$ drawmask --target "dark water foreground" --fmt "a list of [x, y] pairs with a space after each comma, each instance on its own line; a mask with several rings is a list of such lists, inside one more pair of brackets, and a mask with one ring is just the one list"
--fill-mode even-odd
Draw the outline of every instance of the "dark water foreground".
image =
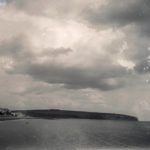
[[61, 119], [57, 120], [35, 119], [26, 119], [22, 120], [16, 120], [4, 121], [0, 122], [0, 150], [108, 150], [117, 150], [115, 149], [121, 150], [125, 149], [130, 150], [143, 150], [150, 149], [150, 123], [148, 122], [121, 121], [113, 121], [97, 120], [75, 119]]

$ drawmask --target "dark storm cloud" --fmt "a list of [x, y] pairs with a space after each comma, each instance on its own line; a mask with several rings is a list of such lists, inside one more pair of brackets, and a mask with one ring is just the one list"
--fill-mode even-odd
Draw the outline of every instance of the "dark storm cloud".
[[123, 86], [123, 82], [121, 79], [117, 78], [115, 78], [121, 71], [122, 75], [124, 71], [125, 72], [121, 67], [115, 67], [109, 68], [109, 69], [104, 71], [103, 69], [91, 68], [84, 69], [79, 67], [65, 67], [60, 64], [61, 65], [47, 64], [41, 65], [33, 64], [35, 65], [31, 65], [27, 68], [26, 73], [37, 79], [50, 83], [58, 84], [62, 84], [67, 88], [92, 88], [96, 88], [102, 90], [111, 90], [117, 88], [119, 88]]
[[22, 60], [24, 63], [15, 66], [14, 71], [13, 69], [12, 73], [16, 73], [28, 75], [37, 80], [45, 82], [51, 84], [59, 84], [63, 87], [71, 89], [80, 89], [93, 88], [106, 91], [115, 89], [123, 87], [125, 84], [123, 77], [123, 76], [127, 74], [126, 69], [122, 67], [121, 66], [108, 64], [102, 65], [98, 68], [97, 64], [93, 67], [87, 67], [87, 68], [80, 66], [69, 66], [69, 67], [60, 63], [45, 62], [40, 64], [38, 62], [36, 63], [32, 63], [32, 60], [36, 59], [36, 56], [32, 57], [30, 57], [31, 61], [28, 61]]
[[105, 5], [95, 9], [91, 8], [87, 8], [85, 15], [86, 19], [93, 24], [97, 25], [100, 24], [111, 25], [123, 26], [129, 24], [135, 23], [139, 23], [140, 24], [145, 22], [146, 23], [150, 20], [149, 16], [150, 12], [150, 2], [147, 0], [125, 0], [127, 1], [119, 0], [108, 0], [108, 4]]
[[[134, 25], [134, 29], [136, 34], [143, 34], [143, 36], [148, 35], [150, 34], [150, 28], [149, 30], [150, 20], [150, 1], [148, 0], [125, 0], [127, 1], [119, 0], [106, 0], [107, 4], [105, 5], [98, 5], [102, 2], [93, 0], [93, 3], [91, 3], [87, 4], [84, 2], [83, 4], [78, 2], [77, 0], [76, 4], [74, 0], [70, 0], [66, 6], [66, 1], [62, 0], [58, 2], [53, 0], [47, 0], [43, 1], [41, 0], [37, 0], [35, 3], [33, 0], [32, 5], [30, 0], [7, 0], [8, 5], [14, 6], [17, 9], [33, 15], [42, 15], [53, 18], [62, 17], [64, 18], [67, 17], [69, 13], [71, 18], [72, 17], [74, 16], [72, 13], [76, 14], [78, 20], [82, 21], [84, 20], [90, 24], [95, 28], [100, 27], [98, 26], [104, 25], [104, 27], [122, 27], [128, 25]], [[93, 6], [96, 2], [97, 3], [97, 7], [93, 7]], [[84, 3], [87, 5], [83, 6], [82, 6]], [[80, 5], [80, 9], [78, 8]], [[46, 16], [46, 12], [48, 12], [47, 14]]]
[[[30, 47], [30, 43], [29, 43], [21, 37], [20, 37], [7, 41], [3, 42], [0, 46], [0, 55], [5, 57], [6, 56], [12, 58], [15, 63], [14, 64], [11, 70], [5, 70], [9, 73], [13, 73], [28, 75], [37, 80], [53, 84], [61, 84], [63, 87], [68, 88], [75, 89], [94, 88], [102, 90], [112, 90], [118, 88], [120, 88], [124, 86], [124, 81], [122, 78], [126, 72], [127, 74], [126, 69], [118, 65], [110, 64], [108, 59], [97, 60], [96, 64], [95, 65], [91, 67], [73, 66], [68, 66], [59, 62], [51, 61], [48, 60], [52, 58], [54, 59], [58, 57], [60, 57], [60, 55], [68, 55], [73, 52], [73, 50], [69, 48], [64, 48], [62, 47], [53, 49], [55, 48], [48, 49], [43, 51], [39, 54], [32, 53], [32, 47]], [[47, 61], [40, 63], [38, 61], [34, 61], [40, 56], [41, 57], [45, 56], [49, 58]], [[28, 45], [27, 47], [25, 46]]]
[[[85, 2], [82, 4], [78, 1], [71, 0], [66, 4], [66, 0], [61, 0], [58, 2], [53, 0], [49, 0], [41, 1], [43, 0], [32, 1], [32, 5], [30, 0], [7, 0], [8, 5], [11, 5], [15, 7], [19, 10], [24, 11], [30, 14], [37, 15], [43, 15], [48, 9], [50, 17], [63, 16], [63, 18], [73, 11], [77, 14], [79, 20], [85, 20], [87, 21], [94, 26], [105, 25], [103, 26], [116, 27], [120, 27], [122, 26], [134, 24], [136, 26], [138, 26], [141, 31], [145, 34], [149, 34], [150, 32], [149, 26], [150, 22], [150, 1], [148, 0], [114, 0], [106, 0], [106, 5], [98, 5], [102, 3], [103, 2], [93, 0], [93, 3], [89, 3], [89, 0], [87, 5]], [[96, 4], [97, 2], [97, 7], [93, 7], [95, 3]], [[81, 6], [85, 4], [86, 7], [82, 7]], [[79, 7], [80, 5], [81, 8], [79, 9], [75, 7]]]
[[142, 60], [138, 63], [137, 64], [135, 67], [135, 70], [139, 73], [149, 73], [150, 71], [150, 60], [148, 59], [146, 60]]
[[150, 54], [148, 50], [149, 43], [150, 37], [150, 1], [148, 0], [125, 0], [127, 1], [119, 0], [108, 0], [108, 4], [104, 5], [106, 6], [99, 7], [95, 9], [91, 8], [87, 8], [85, 15], [85, 20], [89, 22], [94, 28], [98, 28], [102, 26], [102, 25], [107, 28], [113, 28], [117, 30], [129, 26], [128, 30], [124, 31], [126, 32], [127, 40], [130, 50], [131, 51], [126, 54], [127, 58], [129, 58], [133, 61], [134, 61], [135, 65], [134, 69], [139, 73], [146, 73], [150, 72], [149, 65], [150, 67], [150, 64], [146, 61], [148, 61], [147, 58]]

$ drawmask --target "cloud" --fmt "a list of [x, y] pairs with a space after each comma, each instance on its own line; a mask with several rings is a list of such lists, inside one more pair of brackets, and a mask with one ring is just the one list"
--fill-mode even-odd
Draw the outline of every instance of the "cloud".
[[[112, 60], [107, 58], [107, 54], [105, 59], [97, 56], [98, 61], [97, 59], [91, 60], [94, 64], [90, 64], [86, 66], [82, 66], [74, 65], [69, 61], [71, 56], [70, 55], [74, 51], [69, 48], [53, 48], [44, 50], [39, 53], [33, 53], [32, 49], [33, 47], [23, 39], [24, 38], [19, 37], [20, 41], [18, 38], [2, 43], [0, 53], [2, 58], [10, 58], [2, 65], [6, 71], [10, 73], [25, 74], [30, 76], [38, 80], [46, 82], [52, 84], [60, 84], [67, 88], [75, 88], [79, 89], [90, 88], [96, 88], [102, 90], [110, 90], [122, 87], [124, 83], [124, 81], [122, 78], [127, 72], [125, 68], [120, 66], [119, 64], [110, 64]], [[63, 63], [59, 60], [64, 59]], [[9, 63], [11, 59], [12, 63]], [[5, 49], [5, 51], [2, 50]]]
[[[121, 71], [119, 69], [119, 67], [114, 67], [112, 70], [111, 69], [109, 74], [108, 71], [108, 70], [105, 70], [106, 72], [105, 71], [101, 69], [97, 71], [89, 68], [84, 69], [79, 67], [66, 67], [59, 65], [45, 64], [41, 64], [43, 65], [34, 65], [27, 68], [26, 72], [31, 75], [31, 76], [44, 81], [50, 83], [64, 84], [65, 87], [70, 88], [97, 88], [103, 90], [110, 90], [121, 87], [123, 83], [121, 80], [117, 79], [116, 79], [112, 76], [115, 76], [115, 72]], [[106, 76], [106, 73], [107, 72], [108, 74]], [[124, 71], [123, 68], [122, 71]]]
[[120, 0], [116, 0], [114, 4], [114, 1], [112, 0], [108, 0], [106, 4], [106, 5], [101, 6], [96, 9], [92, 7], [87, 8], [85, 15], [85, 18], [90, 22], [93, 24], [97, 25], [100, 24], [115, 26], [123, 26], [134, 23], [137, 24], [145, 23], [149, 22], [149, 5], [150, 5], [149, 1], [145, 0], [144, 1], [140, 0], [130, 0], [124, 1]]
[[[50, 19], [46, 17], [42, 16], [33, 16], [11, 8], [7, 13], [8, 17], [9, 16], [17, 13], [16, 17], [20, 18], [28, 24], [28, 23], [32, 24], [26, 30], [22, 29], [17, 33], [13, 31], [10, 33], [13, 35], [8, 38], [2, 40], [0, 47], [0, 51], [1, 59], [5, 59], [2, 64], [4, 70], [10, 73], [14, 73], [28, 75], [35, 79], [52, 84], [60, 84], [67, 88], [76, 89], [93, 88], [106, 91], [124, 87], [125, 82], [124, 77], [127, 73], [128, 64], [123, 66], [116, 61], [116, 56], [119, 52], [119, 48], [121, 47], [124, 42], [121, 40], [125, 37], [121, 31], [113, 35], [114, 31], [108, 29], [103, 31], [97, 32], [94, 30], [79, 22], [73, 21], [72, 20], [61, 22], [57, 20]], [[12, 22], [12, 26], [18, 25], [18, 21], [11, 20], [11, 18], [7, 20], [4, 16], [5, 22]], [[8, 27], [3, 26], [7, 29]]]
[[44, 52], [44, 56], [45, 54], [49, 55], [53, 55], [54, 57], [57, 56], [62, 55], [66, 55], [71, 52], [73, 51], [69, 48], [65, 48], [61, 47], [59, 48], [53, 49], [49, 51], [48, 49], [47, 52]]
[[[31, 15], [40, 16], [50, 17], [55, 19], [58, 18], [62, 20], [68, 19], [71, 18], [75, 18], [79, 16], [85, 8], [91, 4], [90, 0], [80, 2], [82, 1], [79, 0], [71, 0], [66, 2], [65, 0], [61, 0], [58, 2], [54, 0], [47, 0], [43, 1], [41, 0], [37, 0], [35, 3], [33, 0], [32, 5], [30, 0], [21, 0], [23, 1], [15, 0], [7, 0], [7, 5], [13, 7], [18, 10], [21, 11], [22, 11]], [[94, 3], [98, 1], [96, 0], [96, 1]], [[100, 1], [103, 2], [103, 1], [104, 0]]]
[[148, 50], [149, 45], [150, 33], [149, 35], [150, 17], [149, 19], [150, 11], [150, 2], [147, 0], [130, 0], [132, 1], [126, 0], [128, 1], [116, 0], [114, 4], [113, 0], [108, 0], [106, 4], [102, 6], [96, 8], [91, 7], [87, 7], [85, 15], [83, 15], [86, 22], [93, 28], [100, 30], [104, 28], [112, 28], [117, 31], [119, 29], [126, 33], [126, 35], [125, 42], [126, 40], [128, 46], [128, 50], [124, 53], [126, 58], [130, 60], [135, 63], [135, 65], [134, 69], [139, 73], [148, 73], [149, 71], [149, 64], [147, 64], [147, 58], [150, 54]]
[[65, 0], [61, 0], [59, 3], [53, 0], [46, 0], [43, 2], [42, 0], [38, 0], [35, 2], [33, 1], [31, 6], [31, 1], [27, 0], [21, 0], [23, 1], [15, 0], [7, 0], [7, 5], [13, 8], [14, 7], [20, 12], [24, 12], [34, 16], [40, 16], [47, 17], [55, 19], [61, 19], [63, 18], [64, 20], [71, 19], [82, 22], [83, 20], [88, 22], [94, 26], [98, 26], [102, 27], [102, 25], [112, 27], [120, 27], [128, 25], [133, 25], [138, 26], [138, 27], [137, 31], [140, 27], [141, 32], [143, 32], [147, 35], [149, 30], [148, 26], [149, 26], [149, 12], [150, 7], [149, 6], [150, 4], [148, 0], [126, 0], [128, 1], [116, 0], [114, 4], [114, 0], [100, 0], [102, 1], [94, 0], [90, 1], [90, 0], [85, 1], [75, 0], [70, 0], [66, 6], [66, 2]]
[[135, 70], [139, 73], [149, 73], [150, 71], [150, 64], [149, 59], [145, 60], [145, 58], [142, 62], [142, 60], [135, 66]]
[[[0, 66], [1, 70], [0, 79], [1, 86], [0, 99], [2, 105], [14, 108], [20, 107], [23, 108], [50, 108], [48, 107], [56, 108], [77, 109], [82, 110], [114, 112], [137, 114], [143, 118], [148, 116], [144, 114], [144, 110], [145, 104], [149, 104], [149, 93], [148, 89], [149, 73], [149, 57], [150, 53], [149, 48], [149, 0], [128, 0], [124, 1], [120, 0], [112, 1], [114, 0], [69, 0], [71, 1], [61, 0], [59, 2], [52, 0], [39, 0], [35, 1], [25, 0], [3, 0], [4, 5], [0, 8]], [[141, 98], [147, 102], [139, 109]]]

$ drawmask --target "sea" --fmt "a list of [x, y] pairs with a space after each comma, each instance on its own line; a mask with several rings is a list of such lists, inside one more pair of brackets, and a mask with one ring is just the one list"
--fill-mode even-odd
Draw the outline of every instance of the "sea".
[[45, 119], [19, 119], [21, 120], [16, 120], [0, 121], [0, 150], [150, 150], [150, 122], [123, 121], [99, 120], [77, 119], [55, 119], [51, 120]]

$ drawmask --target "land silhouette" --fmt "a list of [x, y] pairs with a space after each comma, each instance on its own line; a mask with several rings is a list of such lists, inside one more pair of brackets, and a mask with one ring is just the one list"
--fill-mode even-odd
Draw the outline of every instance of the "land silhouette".
[[67, 119], [71, 118], [76, 119], [88, 119], [105, 120], [115, 120], [134, 121], [138, 121], [138, 118], [133, 116], [125, 115], [121, 114], [107, 113], [94, 112], [78, 111], [65, 110], [55, 109], [46, 109], [28, 110], [13, 110], [11, 111], [7, 109], [1, 109], [0, 112], [0, 120], [11, 119], [18, 119], [29, 118], [33, 118], [54, 119]]

